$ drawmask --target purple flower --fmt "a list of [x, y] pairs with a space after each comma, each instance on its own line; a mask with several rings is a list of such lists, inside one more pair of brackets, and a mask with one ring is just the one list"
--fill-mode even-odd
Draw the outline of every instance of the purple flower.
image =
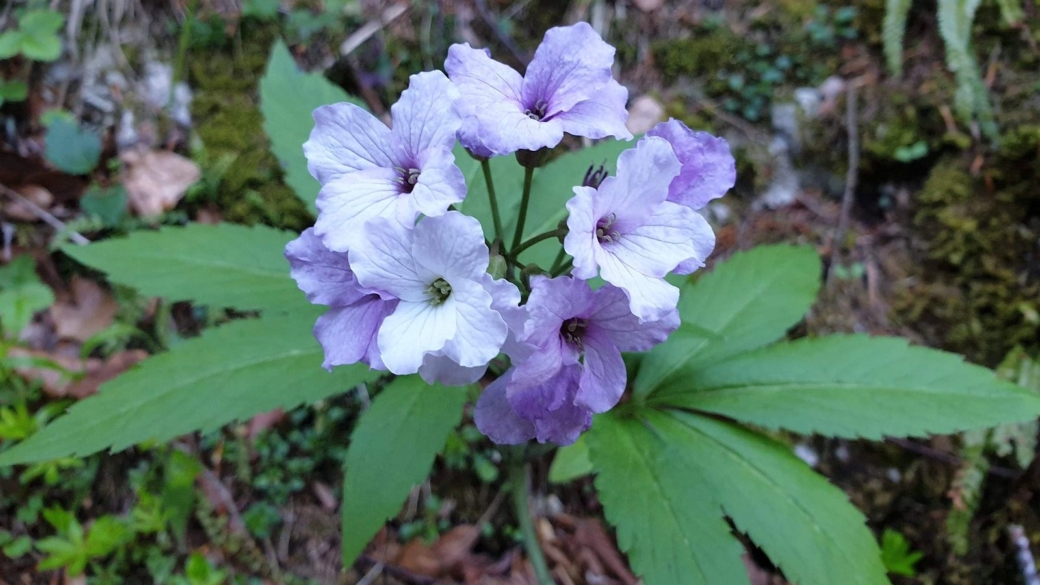
[[557, 145], [565, 133], [592, 138], [614, 137], [627, 140], [632, 136], [625, 127], [627, 90], [613, 79], [611, 70], [615, 49], [603, 41], [588, 23], [580, 22], [573, 26], [549, 28], [523, 78], [510, 67], [492, 60], [486, 51], [472, 48], [467, 43], [450, 46], [445, 66], [449, 76], [461, 93], [459, 108], [463, 121], [458, 137], [465, 147], [478, 156], [504, 155], [520, 150], [536, 150]]
[[532, 279], [525, 326], [517, 341], [524, 348], [520, 354], [510, 354], [515, 366], [487, 389], [478, 403], [475, 419], [480, 430], [497, 442], [514, 443], [535, 439], [563, 444], [571, 442], [590, 424], [592, 414], [607, 411], [617, 403], [625, 389], [626, 373], [621, 351], [644, 351], [665, 340], [679, 325], [678, 314], [674, 310], [659, 321], [641, 322], [629, 311], [627, 298], [621, 290], [608, 284], [594, 291], [584, 281], [568, 277], [549, 278], [538, 275]]
[[359, 284], [345, 253], [332, 252], [325, 247], [312, 229], [308, 229], [286, 246], [285, 255], [290, 263], [291, 275], [312, 303], [330, 306], [329, 310], [317, 320], [313, 332], [325, 351], [324, 367], [331, 370], [333, 366], [351, 364], [361, 361], [376, 369], [384, 369], [375, 340], [377, 331], [386, 316], [393, 312], [398, 301], [384, 299]]
[[547, 410], [537, 417], [522, 417], [511, 405], [507, 397], [507, 391], [513, 381], [515, 369], [511, 368], [487, 387], [480, 396], [474, 410], [474, 420], [479, 430], [495, 442], [501, 444], [521, 444], [533, 439], [564, 445], [573, 443], [579, 435], [590, 427], [593, 413], [588, 409], [574, 404], [574, 395], [578, 389], [581, 367], [576, 364], [561, 368], [553, 377], [531, 390], [540, 393], [558, 393], [562, 398], [560, 406], [554, 410]]
[[[350, 262], [359, 283], [379, 292], [384, 299], [398, 302], [392, 313], [383, 320], [377, 335], [377, 342], [381, 358], [387, 369], [396, 374], [417, 373], [429, 355], [444, 356], [463, 368], [481, 368], [497, 355], [506, 338], [507, 326], [501, 315], [492, 308], [492, 297], [482, 285], [490, 259], [479, 221], [453, 211], [438, 217], [426, 217], [411, 230], [395, 220], [374, 217], [365, 224], [364, 237], [349, 252]], [[429, 364], [429, 368], [436, 369], [439, 364]]]
[[575, 196], [566, 205], [569, 212], [564, 248], [574, 259], [573, 275], [587, 280], [599, 274], [608, 282], [622, 289], [629, 300], [631, 311], [641, 320], [652, 321], [661, 319], [674, 310], [678, 302], [679, 290], [664, 280], [664, 276], [686, 260], [701, 266], [714, 247], [714, 233], [705, 219], [688, 207], [667, 200], [671, 182], [680, 172], [681, 166], [666, 139], [648, 136], [619, 156], [616, 177], [607, 177], [596, 190], [590, 187], [574, 187]]
[[735, 161], [725, 140], [706, 132], [690, 130], [682, 121], [671, 119], [666, 122], [657, 123], [646, 135], [664, 138], [672, 147], [674, 153], [682, 165], [680, 172], [672, 181], [669, 187], [668, 200], [691, 208], [695, 210], [703, 208], [711, 200], [722, 197], [734, 186], [736, 178]]
[[393, 124], [392, 130], [363, 109], [347, 102], [320, 107], [314, 111], [315, 127], [304, 147], [310, 172], [322, 185], [316, 204], [320, 212], [314, 230], [330, 250], [345, 252], [358, 243], [365, 222], [374, 217], [395, 218], [401, 224], [410, 228], [420, 214], [433, 217], [444, 214], [451, 205], [464, 199], [466, 192], [464, 175], [455, 164], [452, 152], [460, 122], [456, 108], [459, 92], [441, 72], [426, 72], [411, 76], [409, 87], [391, 109]]

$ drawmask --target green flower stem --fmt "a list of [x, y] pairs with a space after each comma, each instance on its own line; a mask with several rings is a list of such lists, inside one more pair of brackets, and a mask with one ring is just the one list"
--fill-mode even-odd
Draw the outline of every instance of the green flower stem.
[[495, 232], [495, 238], [501, 238], [503, 231], [497, 199], [492, 177], [489, 160], [484, 158], [481, 163], [487, 189], [492, 215]]
[[555, 267], [551, 272], [551, 277], [556, 277], [564, 274], [570, 271], [573, 267], [573, 259], [571, 259], [557, 267]]
[[557, 272], [562, 266], [567, 255], [565, 249], [561, 247], [549, 271], [551, 275]]
[[529, 480], [529, 466], [524, 458], [519, 457], [508, 466], [508, 485], [523, 538], [526, 551], [540, 585], [555, 585], [539, 545], [529, 506], [528, 484]]
[[534, 167], [525, 167], [525, 171], [522, 196], [513, 242], [510, 251], [512, 252], [519, 247], [522, 239], [530, 198], [531, 189]]
[[565, 228], [558, 229], [543, 233], [532, 237], [510, 251], [510, 256], [515, 263], [520, 253], [532, 246], [542, 241], [553, 238], [558, 238], [567, 234], [568, 230]]

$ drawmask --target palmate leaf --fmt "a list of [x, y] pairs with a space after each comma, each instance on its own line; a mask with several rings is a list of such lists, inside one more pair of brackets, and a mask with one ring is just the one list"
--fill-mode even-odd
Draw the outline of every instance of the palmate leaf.
[[591, 458], [597, 473], [595, 484], [607, 518], [617, 529], [618, 543], [628, 554], [632, 567], [648, 585], [741, 585], [749, 582], [741, 557], [744, 548], [736, 541], [722, 517], [722, 511], [698, 469], [687, 464], [681, 447], [657, 435], [639, 420], [610, 413], [596, 418], [588, 437]]
[[84, 456], [110, 447], [114, 452], [147, 440], [164, 441], [195, 430], [207, 431], [276, 408], [287, 408], [350, 390], [359, 383], [374, 380], [377, 374], [363, 365], [341, 367], [330, 373], [321, 368], [323, 351], [310, 333], [318, 308], [289, 315], [234, 322], [203, 333], [201, 337], [185, 341], [172, 351], [151, 357], [132, 370], [101, 386], [100, 393], [72, 405], [66, 414], [20, 444], [0, 454], [0, 465], [28, 463], [70, 456]]
[[166, 227], [158, 231], [137, 231], [126, 238], [106, 240], [86, 246], [70, 246], [62, 249], [79, 262], [106, 273], [111, 281], [133, 287], [145, 295], [162, 296], [174, 301], [187, 300], [218, 307], [272, 311], [304, 310], [309, 306], [289, 275], [289, 265], [282, 255], [285, 246], [296, 234], [262, 226], [248, 227], [226, 224], [211, 225], [191, 224], [183, 228]]
[[746, 533], [783, 571], [788, 580], [801, 585], [872, 585], [889, 583], [879, 548], [862, 515], [848, 500], [846, 495], [796, 457], [788, 447], [733, 424], [680, 412], [647, 411], [645, 418], [662, 440], [670, 444], [678, 456], [675, 465], [684, 467], [721, 507], [739, 530]]
[[682, 326], [668, 340], [643, 356], [633, 384], [636, 395], [646, 395], [663, 385], [673, 376], [683, 377], [686, 370], [707, 364], [772, 343], [783, 337], [788, 329], [802, 319], [813, 303], [819, 288], [821, 267], [818, 255], [813, 248], [778, 245], [758, 247], [738, 254], [716, 266], [712, 272], [683, 287], [679, 304]]
[[953, 432], [1033, 419], [1040, 415], [1040, 396], [996, 377], [991, 370], [963, 362], [961, 356], [927, 348], [910, 346], [905, 339], [851, 335], [798, 340], [754, 351], [717, 363], [686, 370], [649, 398], [652, 403], [711, 412], [767, 428], [844, 437], [920, 436]]
[[428, 385], [418, 376], [397, 377], [374, 401], [372, 405], [362, 416], [352, 435], [346, 458], [343, 509], [343, 566], [349, 567], [386, 520], [396, 514], [413, 487], [424, 480], [429, 473], [436, 455], [443, 447], [449, 433], [459, 423], [467, 396], [467, 388]]
[[315, 202], [320, 187], [317, 181], [309, 174], [302, 148], [303, 143], [307, 141], [314, 124], [312, 113], [318, 106], [347, 101], [364, 108], [363, 102], [352, 97], [318, 73], [307, 73], [300, 71], [284, 43], [278, 41], [272, 48], [266, 70], [259, 83], [260, 109], [264, 119], [264, 129], [271, 142], [271, 150], [281, 164], [284, 171], [286, 183], [307, 206], [311, 211], [316, 213]]

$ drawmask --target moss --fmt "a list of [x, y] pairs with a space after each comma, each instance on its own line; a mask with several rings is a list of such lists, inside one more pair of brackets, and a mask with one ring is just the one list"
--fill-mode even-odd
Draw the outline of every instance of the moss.
[[279, 163], [270, 151], [257, 98], [257, 89], [276, 30], [271, 27], [256, 26], [241, 28], [241, 47], [235, 50], [206, 48], [205, 59], [189, 59], [191, 84], [197, 89], [191, 110], [199, 136], [205, 146], [208, 161], [201, 161], [205, 170], [210, 170], [230, 157], [233, 162], [221, 171], [219, 188], [210, 194], [210, 200], [193, 203], [215, 205], [226, 220], [245, 224], [264, 223], [286, 228], [301, 229], [310, 224], [312, 219], [305, 206], [284, 183]]
[[651, 48], [656, 62], [668, 80], [672, 80], [683, 75], [695, 75], [711, 80], [742, 46], [741, 41], [727, 29], [720, 28], [704, 34], [696, 34], [690, 38], [659, 41], [654, 43]]

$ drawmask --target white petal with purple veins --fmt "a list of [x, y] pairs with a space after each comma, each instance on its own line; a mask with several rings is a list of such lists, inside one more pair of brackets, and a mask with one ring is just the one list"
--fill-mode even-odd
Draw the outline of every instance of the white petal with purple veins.
[[368, 112], [353, 104], [339, 103], [319, 107], [313, 113], [315, 124], [309, 139], [303, 146], [304, 153], [308, 161], [308, 171], [322, 184], [335, 180], [347, 174], [372, 168], [392, 168], [395, 163], [391, 141], [391, 130]]

